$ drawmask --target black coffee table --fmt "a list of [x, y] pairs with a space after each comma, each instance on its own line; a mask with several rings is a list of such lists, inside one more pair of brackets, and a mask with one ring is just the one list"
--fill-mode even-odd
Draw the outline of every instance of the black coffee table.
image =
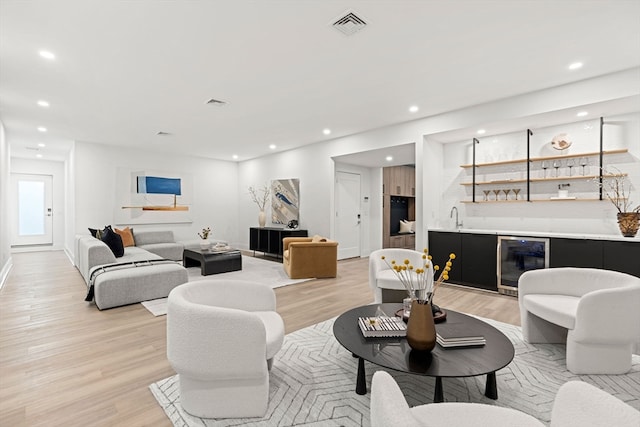
[[219, 251], [213, 250], [185, 249], [183, 252], [183, 266], [186, 268], [200, 265], [201, 269], [201, 275], [205, 276], [209, 275], [241, 270], [242, 264], [241, 252], [235, 249]]
[[447, 309], [447, 322], [460, 322], [473, 324], [473, 330], [482, 333], [486, 340], [486, 345], [480, 347], [442, 348], [438, 343], [431, 352], [416, 352], [409, 347], [406, 338], [364, 338], [357, 324], [358, 317], [369, 317], [378, 315], [378, 308], [391, 317], [403, 305], [386, 303], [363, 306], [348, 311], [339, 316], [334, 323], [333, 332], [339, 343], [359, 359], [356, 383], [356, 394], [366, 394], [367, 390], [365, 377], [364, 360], [393, 370], [420, 375], [435, 377], [436, 382], [433, 402], [444, 402], [442, 377], [463, 377], [487, 375], [485, 391], [485, 395], [494, 400], [498, 398], [495, 372], [509, 364], [514, 356], [514, 347], [508, 338], [494, 327], [473, 317]]

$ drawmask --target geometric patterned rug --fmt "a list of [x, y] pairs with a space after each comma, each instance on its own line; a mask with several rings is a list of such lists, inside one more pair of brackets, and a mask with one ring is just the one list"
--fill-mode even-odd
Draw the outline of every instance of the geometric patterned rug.
[[[270, 394], [268, 411], [264, 418], [233, 419], [203, 419], [191, 416], [181, 409], [177, 375], [150, 385], [150, 390], [175, 426], [263, 426], [369, 426], [369, 413], [370, 393], [360, 396], [355, 393], [357, 360], [337, 342], [332, 333], [332, 319], [286, 335], [282, 350], [276, 355], [270, 376]], [[568, 380], [579, 380], [595, 385], [640, 410], [640, 356], [634, 355], [632, 371], [624, 375], [575, 375], [566, 370], [564, 345], [523, 343], [520, 327], [486, 319], [481, 319], [502, 331], [515, 345], [515, 358], [508, 366], [497, 372], [498, 400], [494, 401], [484, 396], [485, 376], [465, 378], [443, 378], [445, 401], [475, 402], [514, 408], [529, 414], [548, 424], [554, 398], [559, 387]], [[435, 383], [433, 378], [388, 371], [398, 382], [410, 406], [432, 402]], [[365, 362], [368, 392], [370, 391], [371, 377], [376, 370], [387, 370], [376, 365]]]

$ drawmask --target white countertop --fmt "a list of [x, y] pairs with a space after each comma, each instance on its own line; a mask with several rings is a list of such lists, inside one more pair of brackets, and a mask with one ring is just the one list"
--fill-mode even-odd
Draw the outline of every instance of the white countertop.
[[616, 235], [605, 235], [593, 234], [571, 233], [548, 232], [526, 231], [500, 230], [467, 229], [467, 228], [454, 229], [440, 228], [431, 228], [427, 230], [430, 231], [452, 232], [476, 234], [489, 234], [501, 236], [546, 237], [581, 239], [620, 241], [636, 242], [640, 244], [640, 231], [634, 238], [624, 237], [620, 234]]

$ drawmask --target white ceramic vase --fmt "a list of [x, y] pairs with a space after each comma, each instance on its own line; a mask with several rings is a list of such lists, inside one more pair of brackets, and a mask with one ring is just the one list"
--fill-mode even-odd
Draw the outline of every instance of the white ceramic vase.
[[266, 217], [265, 212], [261, 210], [259, 213], [258, 217], [259, 227], [263, 228], [264, 226], [265, 228], [266, 221]]
[[209, 250], [211, 246], [211, 242], [207, 239], [202, 239], [200, 242], [200, 246], [201, 250]]

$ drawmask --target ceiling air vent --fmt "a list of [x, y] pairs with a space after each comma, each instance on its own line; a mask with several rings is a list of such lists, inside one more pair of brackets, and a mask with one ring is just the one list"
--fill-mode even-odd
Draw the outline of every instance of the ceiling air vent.
[[169, 132], [159, 131], [155, 134], [158, 136], [167, 136], [172, 135]]
[[211, 105], [222, 106], [226, 105], [226, 102], [219, 100], [211, 98], [205, 102], [207, 105]]
[[348, 12], [347, 14], [335, 20], [331, 24], [333, 27], [345, 35], [350, 36], [365, 28], [367, 24], [365, 20], [352, 12]]

